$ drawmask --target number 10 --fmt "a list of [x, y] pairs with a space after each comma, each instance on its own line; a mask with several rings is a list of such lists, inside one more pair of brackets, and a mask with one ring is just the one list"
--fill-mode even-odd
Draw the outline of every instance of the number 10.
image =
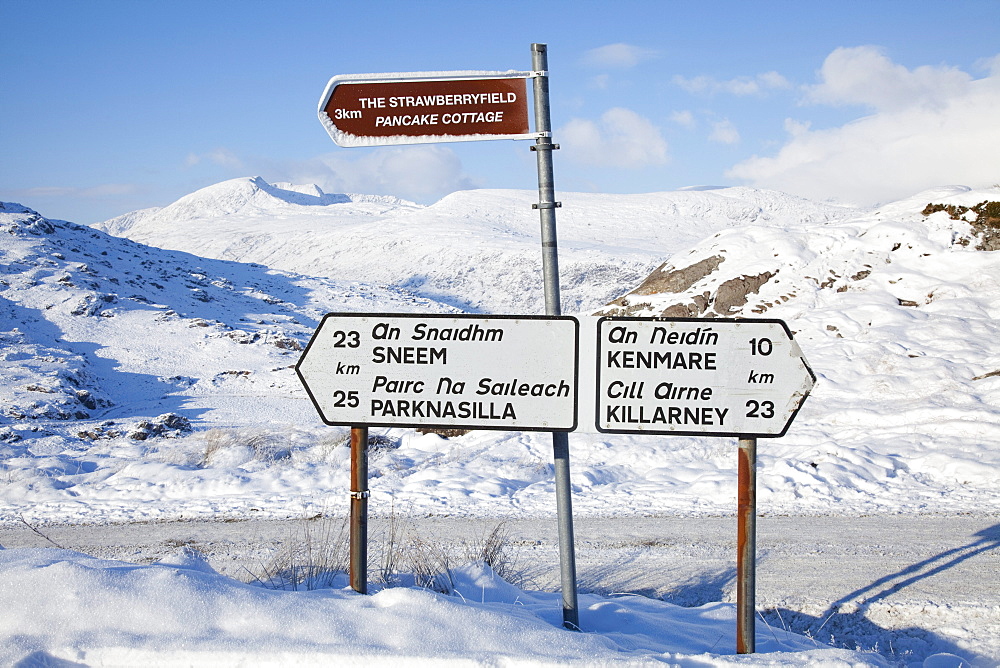
[[773, 349], [772, 341], [768, 338], [762, 338], [758, 339], [751, 339], [750, 342], [752, 355], [757, 355], [766, 356], [770, 355]]

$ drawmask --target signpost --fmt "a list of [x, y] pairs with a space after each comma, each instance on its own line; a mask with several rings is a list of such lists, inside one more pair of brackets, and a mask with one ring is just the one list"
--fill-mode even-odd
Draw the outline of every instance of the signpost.
[[596, 428], [602, 432], [738, 437], [737, 588], [737, 653], [755, 652], [755, 579], [756, 457], [757, 437], [772, 438], [784, 435], [816, 380], [786, 324], [780, 320], [752, 319], [628, 318], [601, 318], [598, 322]]
[[[319, 120], [337, 145], [348, 147], [506, 139], [534, 139], [538, 158], [539, 203], [533, 206], [540, 211], [546, 315], [561, 315], [556, 240], [554, 186], [551, 153], [560, 146], [551, 142], [546, 44], [532, 44], [532, 72], [440, 72], [340, 75], [330, 80], [318, 105]], [[569, 471], [568, 428], [564, 414], [546, 427], [552, 434], [561, 567], [564, 627], [579, 629]], [[388, 418], [387, 410], [404, 407], [393, 399], [369, 399], [370, 417]], [[528, 131], [527, 80], [533, 81], [535, 132]], [[361, 403], [361, 390], [332, 389], [351, 393], [340, 398], [344, 404]], [[370, 423], [352, 423], [352, 445], [359, 441]], [[498, 421], [543, 422], [547, 420], [505, 417], [506, 403]], [[329, 395], [310, 393], [318, 409], [330, 400]], [[500, 429], [495, 417], [483, 417], [477, 403], [470, 410]], [[306, 374], [319, 379], [323, 373], [306, 365]], [[430, 404], [420, 403], [417, 415], [422, 420]], [[506, 428], [527, 429], [543, 427], [524, 427], [508, 423]], [[460, 419], [468, 419], [461, 408], [456, 409]], [[353, 561], [354, 549], [352, 541], [352, 573], [358, 565]], [[388, 385], [376, 388], [372, 388], [388, 392]], [[443, 419], [436, 412], [431, 421]], [[328, 407], [342, 410], [350, 405]], [[412, 415], [412, 404], [405, 404]], [[367, 490], [358, 493], [367, 498]], [[411, 398], [400, 401], [423, 401]]]
[[[327, 314], [295, 369], [325, 424], [352, 426], [351, 587], [366, 592], [367, 537], [367, 427], [386, 426], [552, 431], [559, 537], [564, 627], [579, 629], [569, 469], [568, 432], [577, 428], [579, 322], [561, 315], [557, 251], [552, 152], [560, 147], [551, 141], [546, 45], [533, 43], [531, 72], [434, 72], [335, 76], [326, 87], [317, 108], [320, 121], [337, 145], [349, 147], [505, 139], [534, 139], [537, 158], [541, 234], [546, 316]], [[598, 320], [595, 425], [598, 432], [739, 437], [737, 651], [754, 652], [754, 598], [756, 438], [778, 438], [786, 432], [816, 380], [784, 321], [763, 319], [605, 318]], [[528, 129], [527, 80], [532, 80], [535, 131]]]
[[577, 423], [579, 322], [573, 317], [520, 316], [357, 314], [326, 314], [295, 368], [325, 424], [334, 425], [399, 426], [478, 429], [572, 431]]

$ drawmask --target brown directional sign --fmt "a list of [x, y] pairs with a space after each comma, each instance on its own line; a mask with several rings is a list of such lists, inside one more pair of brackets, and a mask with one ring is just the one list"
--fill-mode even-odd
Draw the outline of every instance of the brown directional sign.
[[320, 102], [319, 118], [336, 144], [343, 146], [360, 146], [500, 139], [520, 139], [535, 138], [529, 131], [526, 73], [476, 77], [445, 73], [436, 78], [419, 78], [415, 75], [399, 75], [395, 81], [391, 75], [348, 75], [332, 78]]

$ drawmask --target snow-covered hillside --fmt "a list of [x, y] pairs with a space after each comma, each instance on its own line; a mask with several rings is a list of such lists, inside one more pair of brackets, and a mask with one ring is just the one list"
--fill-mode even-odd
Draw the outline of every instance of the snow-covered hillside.
[[[324, 194], [315, 186], [270, 185], [259, 177], [224, 182], [191, 194], [164, 208], [132, 213], [94, 226], [148, 244], [221, 259], [260, 263], [273, 268], [344, 280], [359, 280], [398, 287], [475, 312], [523, 314], [544, 313], [540, 259], [539, 216], [532, 208], [538, 194], [525, 191], [484, 190], [456, 192], [427, 208], [387, 197]], [[563, 205], [557, 214], [564, 312], [585, 312], [600, 307], [643, 278], [666, 257], [697, 242], [713, 232], [749, 224], [777, 226], [798, 222], [825, 223], [856, 214], [854, 210], [812, 202], [771, 191], [734, 188], [727, 189], [631, 195], [559, 194]]]
[[[391, 198], [323, 194], [319, 189], [240, 178], [200, 191], [161, 209], [136, 212], [98, 226], [115, 234], [46, 218], [20, 205], [3, 204], [0, 215], [0, 523], [56, 524], [191, 518], [303, 517], [340, 507], [348, 486], [346, 429], [323, 426], [291, 370], [320, 316], [327, 311], [539, 313], [542, 299], [534, 192], [461, 191], [427, 208]], [[999, 513], [1000, 454], [1000, 252], [976, 250], [968, 221], [922, 212], [928, 203], [966, 205], [1000, 199], [1000, 190], [938, 189], [869, 212], [810, 202], [778, 193], [737, 188], [625, 196], [564, 194], [558, 216], [565, 311], [777, 318], [786, 319], [819, 381], [786, 437], [759, 443], [758, 507], [764, 514]], [[554, 513], [550, 438], [546, 434], [479, 431], [453, 440], [402, 428], [378, 430], [370, 467], [373, 513], [540, 517]], [[580, 432], [571, 435], [574, 510], [581, 516], [732, 514], [736, 484], [734, 442], [721, 438], [621, 436]], [[121, 568], [75, 556], [6, 556], [12, 578], [59, 561], [65, 569]], [[135, 592], [158, 587], [162, 571], [135, 571]], [[697, 644], [677, 646], [657, 642], [644, 652], [713, 652]], [[1000, 632], [976, 631], [980, 646]], [[229, 585], [214, 581], [203, 586], [227, 593]], [[774, 649], [801, 648], [797, 637]]]
[[[579, 308], [643, 285], [598, 311], [607, 314], [772, 317], [787, 319], [820, 381], [789, 434], [762, 447], [761, 499], [772, 509], [787, 512], [957, 510], [1000, 505], [992, 483], [1000, 452], [983, 444], [1000, 442], [999, 369], [1000, 258], [966, 243], [972, 228], [942, 211], [926, 217], [921, 212], [928, 203], [973, 205], [999, 193], [955, 187], [926, 192], [868, 212], [808, 202], [775, 192], [731, 188], [625, 196], [566, 194], [559, 216], [564, 290]], [[509, 312], [537, 309], [541, 294], [533, 192], [477, 191], [457, 193], [428, 208], [388, 199], [324, 195], [314, 187], [271, 186], [260, 179], [239, 179], [201, 190], [163, 209], [130, 218], [131, 228], [111, 221], [105, 227], [156, 243], [220, 257], [232, 256], [328, 275], [401, 286], [476, 310]], [[670, 493], [655, 495], [646, 512], [714, 512], [729, 505], [732, 472], [725, 439], [613, 437], [576, 435], [576, 470], [588, 492], [575, 502], [579, 512], [605, 513], [652, 485]], [[547, 494], [549, 482], [543, 438], [480, 432], [446, 448], [493, 454], [461, 457], [459, 478], [483, 463], [475, 484], [458, 484], [448, 493], [438, 484], [446, 474], [437, 461], [427, 460], [434, 493], [415, 495], [414, 504], [441, 511], [469, 495], [508, 499], [515, 508]], [[387, 463], [383, 483], [417, 479]], [[497, 473], [493, 458], [506, 462], [535, 462]], [[636, 271], [655, 262], [664, 264], [642, 282]], [[605, 449], [606, 442], [628, 446]]]
[[[610, 315], [689, 317], [772, 317], [786, 319], [820, 379], [794, 428], [795, 435], [764, 446], [775, 462], [765, 469], [765, 478], [774, 475], [772, 492], [790, 507], [817, 510], [893, 489], [910, 499], [913, 509], [933, 511], [968, 493], [969, 502], [998, 507], [992, 481], [1000, 467], [1000, 260], [1000, 253], [976, 249], [983, 244], [970, 222], [980, 218], [972, 212], [957, 216], [958, 209], [1000, 199], [1000, 189], [981, 191], [954, 187], [931, 190], [845, 221], [825, 225], [797, 224], [771, 227], [753, 226], [726, 230], [670, 258], [635, 289], [599, 312]], [[953, 208], [954, 216], [943, 210], [923, 215], [929, 202]]]
[[[115, 496], [130, 488], [118, 473], [133, 462], [140, 471], [145, 450], [133, 448], [147, 438], [179, 436], [214, 426], [264, 425], [287, 420], [312, 421], [313, 415], [292, 368], [322, 314], [332, 309], [450, 312], [450, 308], [400, 291], [359, 283], [314, 279], [253, 265], [214, 260], [152, 248], [71, 223], [48, 220], [20, 205], [4, 203], [0, 209], [0, 267], [0, 339], [3, 345], [0, 374], [0, 459], [6, 482], [1, 493], [8, 519], [45, 497], [69, 503], [71, 517], [89, 514], [88, 502], [79, 503], [78, 482], [114, 491]], [[135, 491], [150, 484], [141, 474]], [[169, 455], [183, 466], [186, 455]], [[121, 451], [109, 444], [130, 444]]]
[[[281, 516], [345, 487], [343, 430], [321, 427], [290, 367], [324, 311], [443, 312], [453, 307], [395, 288], [423, 261], [429, 274], [442, 239], [465, 248], [471, 261], [442, 298], [446, 303], [515, 304], [501, 289], [520, 261], [538, 263], [525, 219], [510, 202], [530, 203], [531, 193], [467, 191], [425, 208], [383, 198], [349, 198], [243, 180], [200, 191], [178, 203], [181, 220], [164, 223], [169, 207], [133, 219], [133, 226], [192, 248], [224, 249], [227, 230], [266, 236], [289, 264], [309, 265], [289, 250], [304, 220], [312, 231], [310, 253], [346, 263], [341, 241], [349, 236], [375, 275], [340, 270], [355, 280], [314, 279], [253, 265], [164, 251], [67, 223], [53, 222], [14, 204], [4, 209], [4, 335], [3, 433], [6, 515], [129, 519], [136, 498], [160, 500], [141, 513], [169, 517], [253, 507]], [[610, 217], [628, 196], [566, 196], [581, 212], [566, 225], [571, 249], [586, 228], [602, 271], [578, 284], [620, 295], [641, 281], [631, 279], [643, 233], [667, 247], [683, 234], [696, 242], [672, 256], [642, 287], [604, 310], [647, 314], [718, 311], [726, 284], [747, 287], [747, 277], [766, 277], [742, 306], [730, 296], [726, 314], [786, 319], [820, 380], [788, 434], [761, 446], [760, 500], [769, 511], [793, 513], [960, 511], [1000, 507], [994, 480], [1000, 457], [1000, 367], [1000, 256], [958, 243], [970, 227], [943, 212], [922, 216], [925, 204], [983, 201], [993, 194], [946, 188], [869, 212], [851, 212], [765, 192], [735, 189], [634, 196], [630, 226]], [[453, 442], [396, 428], [385, 432], [391, 447], [372, 462], [374, 498], [409, 504], [416, 513], [550, 513], [550, 448], [544, 434], [477, 431]], [[579, 433], [572, 437], [580, 514], [621, 513], [622, 499], [634, 499], [644, 513], [728, 513], [734, 477], [731, 443], [717, 438], [618, 436]], [[168, 413], [192, 423], [192, 433], [176, 440], [127, 438], [136, 429], [184, 436], [155, 422]], [[258, 455], [241, 448], [218, 448], [211, 440], [271, 442]], [[705, 275], [677, 288], [676, 276], [691, 265]], [[156, 471], [132, 463], [138, 455], [157, 460]], [[375, 242], [385, 227], [392, 228], [395, 241]], [[347, 213], [302, 215], [310, 207]], [[453, 254], [442, 263], [457, 268], [461, 257]], [[252, 464], [252, 476], [228, 486]], [[44, 468], [33, 458], [44, 451]]]

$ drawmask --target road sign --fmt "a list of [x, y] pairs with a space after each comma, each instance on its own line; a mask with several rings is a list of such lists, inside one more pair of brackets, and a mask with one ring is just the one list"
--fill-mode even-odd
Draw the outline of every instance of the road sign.
[[782, 437], [816, 380], [786, 324], [780, 320], [750, 319], [694, 319], [604, 318], [598, 321], [597, 413], [596, 426], [600, 432], [755, 437]]
[[330, 80], [319, 103], [319, 119], [337, 145], [349, 147], [503, 139], [535, 139], [539, 134], [530, 133], [526, 81], [534, 73], [524, 72], [497, 72], [477, 73], [444, 72], [395, 74], [339, 75]]
[[326, 314], [295, 368], [324, 423], [334, 425], [397, 426], [513, 430], [571, 431], [576, 428], [579, 324], [573, 317], [367, 314]]

